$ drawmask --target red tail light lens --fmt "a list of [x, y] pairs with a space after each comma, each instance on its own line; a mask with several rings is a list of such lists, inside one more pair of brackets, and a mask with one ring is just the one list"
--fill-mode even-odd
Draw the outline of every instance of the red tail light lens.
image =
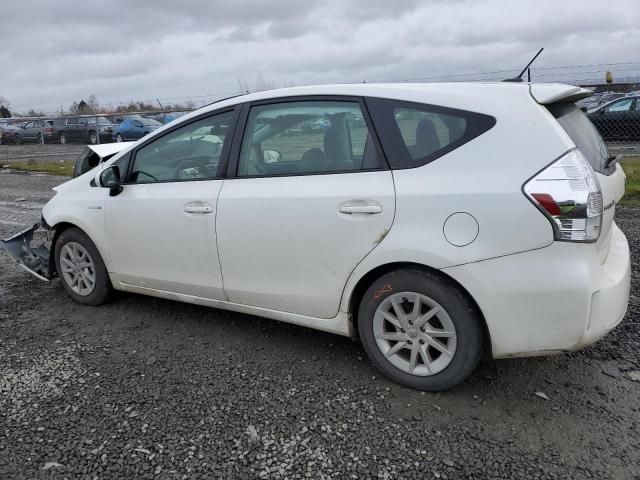
[[593, 242], [597, 240], [600, 234], [603, 211], [602, 192], [596, 174], [578, 149], [571, 151], [536, 175], [524, 185], [523, 190], [530, 199], [550, 220], [553, 226], [555, 239], [560, 241]]

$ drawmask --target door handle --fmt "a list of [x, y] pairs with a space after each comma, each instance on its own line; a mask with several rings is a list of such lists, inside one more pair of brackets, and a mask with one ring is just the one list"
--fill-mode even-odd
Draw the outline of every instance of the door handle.
[[184, 206], [184, 211], [188, 213], [200, 213], [205, 214], [212, 213], [213, 211], [213, 207], [209, 205], [195, 204], [188, 204]]
[[359, 213], [366, 214], [377, 214], [382, 212], [382, 208], [380, 205], [368, 204], [363, 205], [342, 205], [338, 208], [340, 213], [351, 214], [355, 214]]

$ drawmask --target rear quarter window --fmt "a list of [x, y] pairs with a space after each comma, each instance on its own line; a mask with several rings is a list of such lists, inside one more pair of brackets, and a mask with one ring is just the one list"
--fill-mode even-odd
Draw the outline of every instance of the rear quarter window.
[[567, 102], [550, 104], [546, 107], [562, 127], [581, 152], [590, 163], [595, 171], [607, 175], [611, 173], [616, 167], [605, 168], [609, 156], [609, 152], [605, 143], [600, 134], [584, 112], [573, 103]]
[[496, 123], [495, 118], [484, 114], [432, 105], [377, 98], [367, 98], [366, 101], [382, 145], [392, 169], [415, 168], [426, 164], [452, 151], [491, 129]]

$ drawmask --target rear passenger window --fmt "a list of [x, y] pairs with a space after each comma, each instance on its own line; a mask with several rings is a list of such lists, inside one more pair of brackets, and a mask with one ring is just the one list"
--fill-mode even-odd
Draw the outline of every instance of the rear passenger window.
[[467, 111], [423, 104], [376, 98], [369, 98], [367, 101], [375, 126], [392, 169], [413, 168], [430, 162], [470, 141], [495, 126], [495, 119], [491, 116]]
[[381, 168], [381, 163], [377, 149], [365, 121], [359, 102], [339, 101], [323, 101], [317, 100], [276, 103], [251, 107], [240, 154], [238, 176], [297, 175], [356, 171]]

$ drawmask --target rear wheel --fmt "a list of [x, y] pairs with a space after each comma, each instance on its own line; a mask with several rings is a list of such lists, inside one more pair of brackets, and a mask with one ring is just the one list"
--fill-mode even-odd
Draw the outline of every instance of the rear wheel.
[[92, 145], [97, 143], [97, 136], [96, 132], [90, 132], [89, 135], [89, 141]]
[[65, 133], [60, 133], [59, 138], [59, 140], [61, 144], [65, 144], [68, 143], [68, 139]]
[[358, 328], [363, 345], [369, 357], [382, 373], [394, 381], [412, 388], [428, 391], [439, 391], [448, 389], [464, 381], [473, 370], [482, 356], [484, 340], [481, 320], [477, 310], [458, 286], [449, 280], [433, 273], [416, 269], [403, 269], [386, 274], [372, 284], [363, 297], [358, 314]]
[[106, 302], [110, 297], [113, 290], [106, 268], [100, 255], [93, 242], [80, 230], [76, 228], [71, 228], [62, 232], [55, 245], [55, 265], [63, 287], [69, 296], [76, 302], [87, 305], [99, 305]]
[[43, 138], [42, 133], [38, 133], [37, 138], [37, 143], [41, 144], [45, 143], [43, 141]]
[[21, 145], [22, 143], [22, 139], [18, 134], [14, 135], [14, 143], [17, 145]]

